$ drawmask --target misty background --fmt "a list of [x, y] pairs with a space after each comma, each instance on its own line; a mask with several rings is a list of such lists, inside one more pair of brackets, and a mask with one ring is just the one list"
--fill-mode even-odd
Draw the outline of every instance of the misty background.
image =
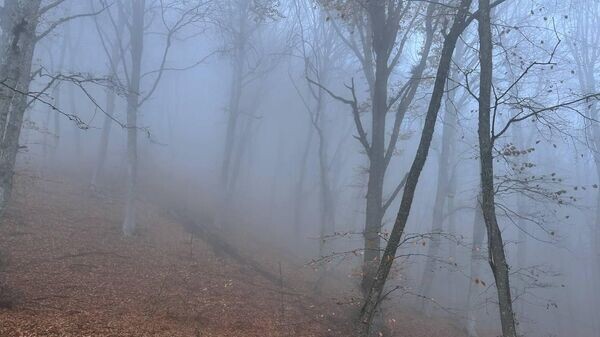
[[[144, 235], [135, 219], [136, 203], [152, 201], [232, 237], [232, 242], [253, 241], [288, 252], [315, 276], [313, 283], [326, 282], [321, 291], [346, 303], [360, 297], [370, 171], [374, 172], [357, 127], [357, 115], [369, 143], [374, 132], [372, 84], [365, 69], [365, 55], [378, 55], [361, 49], [372, 33], [368, 20], [360, 17], [361, 1], [265, 0], [88, 0], [63, 2], [41, 16], [37, 30], [53, 29], [36, 44], [31, 67], [33, 73], [19, 143], [15, 175], [27, 171], [48, 179], [60, 175], [86, 184], [90, 193], [110, 198], [123, 205], [124, 235]], [[494, 63], [492, 109], [496, 137], [493, 151], [496, 210], [508, 263], [513, 307], [519, 333], [526, 336], [597, 336], [600, 329], [600, 293], [595, 289], [600, 279], [600, 160], [596, 97], [580, 101], [585, 95], [595, 94], [600, 61], [600, 2], [595, 0], [559, 1], [506, 0], [491, 9]], [[429, 153], [419, 180], [410, 214], [386, 289], [391, 290], [381, 305], [383, 313], [404, 310], [452, 321], [469, 335], [497, 335], [500, 328], [494, 276], [488, 265], [484, 222], [480, 210], [480, 157], [478, 141], [479, 44], [476, 22], [465, 29], [456, 46]], [[444, 39], [440, 31], [449, 29], [459, 1], [396, 1], [406, 7], [390, 52], [398, 57], [389, 74], [382, 140], [387, 163], [381, 177], [380, 250], [384, 249], [400, 206], [401, 192], [421, 138]], [[131, 124], [132, 84], [135, 79], [135, 41], [142, 41], [135, 124]], [[143, 30], [134, 32], [136, 6], [143, 6]], [[514, 123], [512, 118], [535, 110], [536, 114]], [[135, 185], [131, 185], [132, 159], [137, 163]], [[428, 37], [427, 19], [432, 17], [435, 33]], [[137, 146], [134, 160], [131, 152], [131, 130]], [[86, 14], [52, 27], [62, 18]]]

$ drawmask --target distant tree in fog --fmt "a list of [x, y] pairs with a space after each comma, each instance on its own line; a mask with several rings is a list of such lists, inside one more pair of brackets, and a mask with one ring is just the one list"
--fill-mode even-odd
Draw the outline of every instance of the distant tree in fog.
[[[333, 234], [335, 226], [335, 200], [334, 193], [332, 164], [335, 159], [328, 151], [331, 138], [330, 132], [326, 127], [327, 112], [328, 108], [327, 103], [330, 98], [323, 88], [311, 85], [307, 80], [313, 78], [323, 85], [327, 85], [333, 73], [344, 60], [346, 56], [345, 49], [332, 26], [327, 23], [325, 12], [319, 8], [312, 8], [309, 2], [298, 0], [294, 2], [299, 26], [299, 52], [304, 64], [304, 81], [307, 85], [307, 95], [305, 96], [300, 88], [296, 87], [299, 95], [309, 115], [310, 127], [317, 136], [317, 149], [319, 180], [319, 228], [319, 257], [326, 254], [325, 247], [326, 237]], [[303, 157], [302, 167], [306, 167], [306, 157]], [[298, 199], [306, 196], [298, 195]], [[295, 212], [303, 212], [296, 208]], [[306, 154], [309, 149], [304, 149]]]
[[[235, 189], [236, 179], [239, 173], [242, 157], [246, 149], [246, 145], [253, 123], [256, 118], [255, 114], [260, 102], [262, 92], [259, 87], [259, 94], [251, 98], [249, 104], [245, 101], [250, 93], [249, 89], [250, 85], [263, 79], [273, 69], [280, 59], [280, 55], [271, 55], [265, 47], [272, 46], [274, 41], [268, 44], [261, 35], [262, 30], [266, 23], [282, 18], [278, 8], [280, 2], [271, 0], [227, 0], [219, 3], [215, 12], [215, 22], [224, 41], [231, 64], [231, 71], [230, 88], [227, 109], [227, 118], [222, 161], [220, 171], [219, 194], [219, 208], [217, 216], [219, 222], [225, 222], [225, 214], [228, 208]], [[247, 117], [247, 123], [243, 124], [243, 116]]]
[[[580, 1], [570, 1], [572, 8], [566, 29], [567, 39], [566, 43], [570, 53], [570, 57], [574, 62], [575, 68], [571, 71], [576, 73], [576, 78], [581, 92], [587, 95], [592, 95], [598, 92], [598, 72], [600, 68], [600, 3], [596, 1]], [[598, 122], [600, 118], [598, 100], [594, 99], [589, 101], [583, 112], [587, 144], [596, 170], [596, 176], [600, 181], [600, 126]], [[600, 190], [596, 197], [594, 221], [591, 234], [593, 246], [592, 254], [595, 261], [593, 266], [594, 284], [600, 283]], [[600, 327], [600, 292], [595, 292], [593, 300], [597, 319], [596, 328]]]
[[[147, 16], [152, 15], [154, 7], [146, 5], [146, 0], [133, 0], [127, 3], [119, 1], [117, 10], [126, 16], [126, 26], [129, 37], [129, 61], [125, 57], [125, 53], [121, 52], [122, 63], [128, 71], [123, 74], [124, 82], [127, 88], [127, 184], [125, 215], [122, 228], [125, 235], [132, 235], [136, 227], [136, 207], [138, 164], [138, 130], [142, 129], [138, 123], [139, 110], [146, 101], [150, 99], [157, 89], [165, 71], [172, 69], [167, 64], [173, 44], [178, 33], [187, 28], [203, 22], [209, 9], [210, 0], [195, 1], [188, 3], [183, 3], [179, 1], [160, 1], [158, 6], [160, 21], [164, 30], [164, 46], [158, 67], [144, 72], [142, 60], [144, 53], [145, 36], [149, 31], [149, 24], [146, 20]], [[112, 11], [108, 11], [113, 28], [118, 37], [121, 33], [117, 21], [113, 18]], [[150, 77], [149, 85], [145, 92], [143, 86], [142, 79]], [[119, 50], [126, 50], [119, 38]]]
[[[440, 259], [439, 255], [444, 232], [444, 221], [451, 222], [453, 214], [458, 206], [453, 202], [457, 187], [455, 183], [457, 172], [455, 172], [458, 159], [457, 143], [458, 139], [457, 134], [459, 114], [467, 106], [468, 92], [457, 86], [452, 82], [459, 79], [461, 75], [459, 69], [472, 61], [467, 59], [466, 54], [467, 47], [465, 42], [458, 42], [454, 57], [454, 64], [450, 71], [444, 107], [443, 124], [441, 134], [440, 146], [438, 159], [437, 176], [435, 196], [432, 213], [432, 222], [430, 234], [431, 239], [427, 249], [426, 262], [420, 284], [423, 310], [428, 314], [430, 307], [429, 302], [432, 297], [432, 290], [435, 279], [440, 277], [438, 263]], [[454, 228], [449, 224], [446, 234], [454, 236]], [[445, 280], [449, 285], [446, 289], [452, 293], [453, 287], [450, 279]], [[450, 254], [449, 258], [454, 258], [456, 254]], [[456, 246], [453, 242], [449, 244]]]

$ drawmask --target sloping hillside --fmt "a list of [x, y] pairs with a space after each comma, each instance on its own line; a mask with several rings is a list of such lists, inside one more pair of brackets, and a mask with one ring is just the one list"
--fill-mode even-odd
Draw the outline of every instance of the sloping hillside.
[[[19, 173], [13, 200], [0, 225], [0, 251], [2, 258], [0, 276], [0, 336], [262, 336], [321, 336], [325, 337], [352, 336], [353, 305], [340, 305], [349, 302], [327, 290], [317, 296], [313, 291], [311, 268], [298, 268], [298, 262], [279, 253], [276, 261], [283, 261], [283, 272], [278, 271], [277, 262], [268, 260], [275, 250], [263, 245], [262, 254], [254, 248], [251, 254], [239, 249], [211, 233], [197, 233], [192, 237], [189, 224], [170, 210], [149, 202], [139, 202], [138, 235], [125, 239], [121, 234], [121, 202], [104, 195], [91, 193], [84, 184], [75, 183], [64, 177], [41, 177], [31, 173]], [[451, 323], [399, 311], [388, 312], [391, 333], [408, 337], [463, 336]], [[328, 282], [340, 286], [344, 276], [335, 276]]]
[[85, 187], [57, 178], [43, 178], [22, 174], [18, 178], [14, 200], [0, 227], [0, 238], [4, 269], [2, 273], [4, 288], [0, 313], [0, 336], [331, 336], [344, 335], [342, 313], [336, 311], [336, 304], [312, 303], [310, 298], [264, 277], [259, 273], [222, 254], [217, 255], [201, 240], [197, 239], [190, 243], [190, 234], [166, 212], [151, 204], [141, 204], [139, 208], [139, 234], [131, 238], [123, 238], [120, 233], [120, 201], [90, 194]]

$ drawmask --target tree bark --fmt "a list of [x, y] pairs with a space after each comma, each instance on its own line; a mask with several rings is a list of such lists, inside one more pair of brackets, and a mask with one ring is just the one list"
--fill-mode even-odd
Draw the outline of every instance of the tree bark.
[[491, 93], [493, 77], [493, 51], [489, 0], [479, 0], [479, 22], [478, 26], [480, 45], [480, 82], [479, 105], [479, 126], [478, 130], [480, 151], [482, 208], [488, 236], [488, 261], [494, 275], [498, 296], [503, 337], [517, 337], [509, 278], [509, 269], [506, 259], [502, 235], [497, 221], [495, 204], [493, 153], [493, 143], [491, 135], [490, 111], [491, 103]]
[[364, 250], [363, 273], [361, 288], [364, 294], [367, 294], [375, 277], [381, 254], [381, 241], [380, 234], [383, 217], [383, 188], [385, 173], [384, 163], [385, 157], [386, 116], [388, 111], [388, 84], [390, 73], [388, 62], [391, 50], [388, 45], [390, 38], [386, 30], [386, 6], [384, 2], [376, 1], [369, 1], [368, 6], [368, 14], [373, 33], [373, 49], [375, 56], [375, 78], [372, 96], [372, 116], [371, 144], [369, 156], [369, 175], [366, 200], [366, 220], [364, 234]]
[[405, 227], [409, 216], [417, 184], [428, 155], [440, 106], [444, 93], [444, 88], [449, 72], [453, 53], [458, 39], [466, 27], [466, 20], [471, 0], [462, 0], [451, 28], [444, 41], [436, 75], [435, 82], [429, 104], [421, 138], [415, 157], [406, 181], [399, 211], [378, 269], [362, 308], [360, 316], [359, 328], [361, 336], [366, 336], [370, 334], [371, 323], [382, 296], [383, 290], [397, 251]]

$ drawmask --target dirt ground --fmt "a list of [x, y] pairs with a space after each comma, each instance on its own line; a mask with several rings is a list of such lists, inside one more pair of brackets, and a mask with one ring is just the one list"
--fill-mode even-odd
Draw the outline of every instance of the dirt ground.
[[[138, 235], [125, 239], [120, 232], [121, 210], [120, 201], [92, 193], [83, 185], [55, 177], [47, 178], [21, 172], [17, 177], [13, 200], [0, 224], [0, 249], [2, 260], [0, 306], [0, 336], [262, 336], [316, 336], [331, 337], [352, 335], [349, 308], [328, 297], [317, 298], [289, 285], [283, 286], [232, 259], [216, 252], [199, 238], [190, 243], [190, 234], [165, 211], [153, 204], [141, 202], [138, 208]], [[435, 325], [411, 315], [399, 315], [396, 321], [398, 336], [460, 336], [450, 326], [442, 324]]]

